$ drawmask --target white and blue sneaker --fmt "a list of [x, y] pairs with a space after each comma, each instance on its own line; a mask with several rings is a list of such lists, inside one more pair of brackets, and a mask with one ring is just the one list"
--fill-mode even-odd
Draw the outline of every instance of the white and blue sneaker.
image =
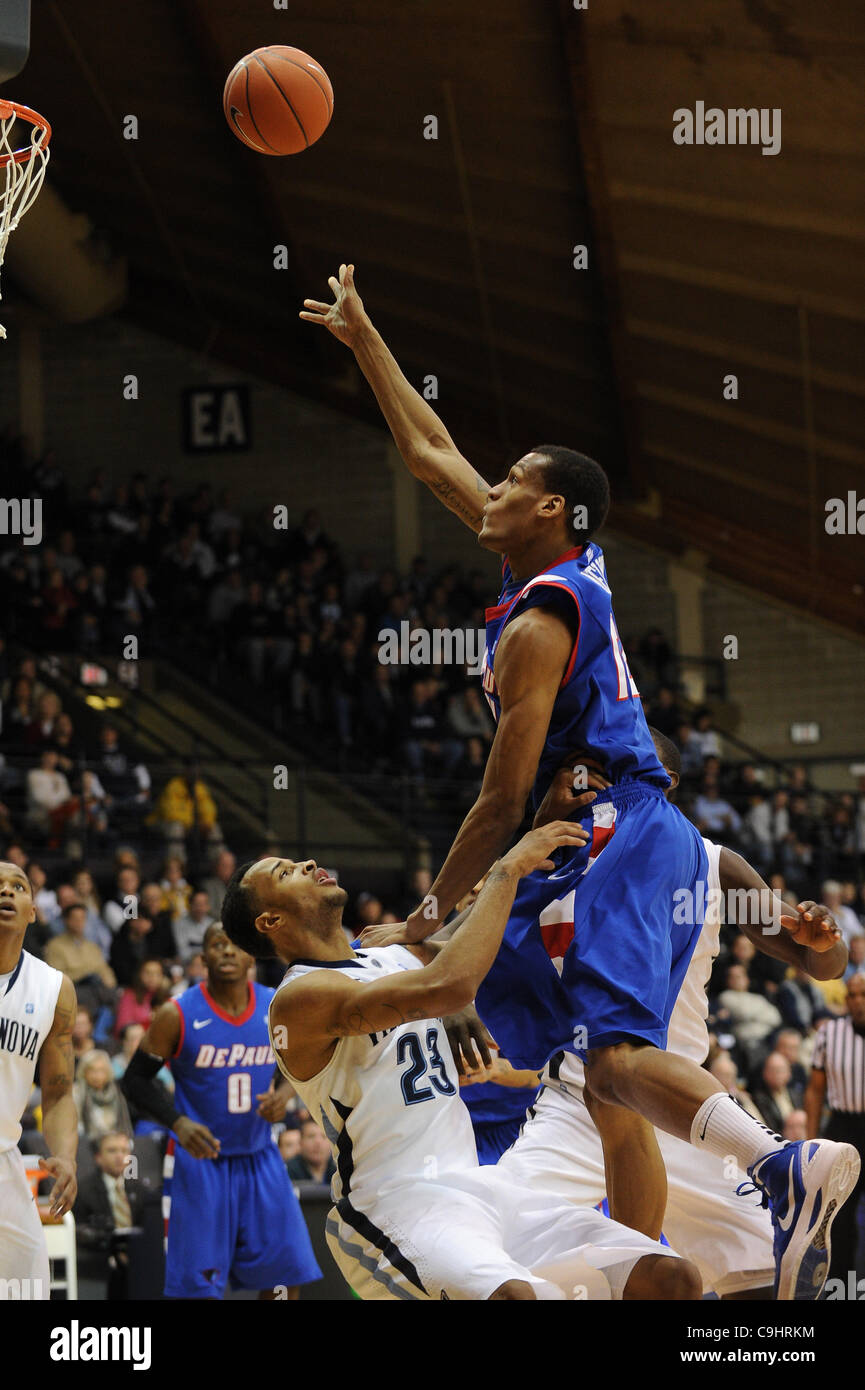
[[827, 1277], [830, 1260], [830, 1229], [835, 1216], [858, 1182], [861, 1160], [853, 1145], [827, 1140], [807, 1140], [792, 1143], [760, 1160], [747, 1171], [771, 1212], [774, 1231], [775, 1296], [778, 1301], [805, 1301], [819, 1298]]

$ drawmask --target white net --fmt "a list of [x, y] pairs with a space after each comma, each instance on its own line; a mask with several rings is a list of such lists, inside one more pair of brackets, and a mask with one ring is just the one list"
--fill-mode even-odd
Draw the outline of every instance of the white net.
[[[0, 268], [2, 268], [8, 239], [40, 192], [49, 156], [50, 127], [37, 114], [0, 100]], [[22, 130], [26, 133], [29, 124], [30, 143], [16, 150], [13, 140], [13, 132], [17, 136]], [[6, 338], [5, 329], [0, 324], [0, 338]]]

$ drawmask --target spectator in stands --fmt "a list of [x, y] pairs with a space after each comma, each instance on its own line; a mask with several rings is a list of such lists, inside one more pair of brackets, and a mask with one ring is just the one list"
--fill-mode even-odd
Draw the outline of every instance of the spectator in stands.
[[678, 741], [681, 755], [682, 779], [693, 781], [699, 777], [702, 771], [703, 763], [703, 750], [702, 741], [698, 739], [692, 726], [686, 723], [679, 725], [678, 734]]
[[788, 1087], [795, 1106], [801, 1105], [809, 1074], [802, 1062], [802, 1036], [795, 1028], [783, 1028], [778, 1032], [775, 1042], [775, 1051], [784, 1056], [790, 1066], [791, 1076]]
[[145, 908], [140, 903], [138, 916], [124, 922], [114, 938], [112, 945], [110, 959], [118, 981], [123, 988], [134, 987], [137, 972], [145, 960], [155, 958], [163, 960], [173, 958], [176, 953], [172, 934], [169, 940], [156, 931], [153, 919], [145, 915]]
[[682, 712], [677, 700], [676, 692], [669, 686], [662, 684], [658, 689], [656, 696], [651, 702], [649, 711], [650, 723], [668, 738], [675, 738], [677, 731], [682, 722]]
[[49, 847], [58, 848], [65, 825], [78, 810], [78, 800], [74, 798], [66, 776], [57, 769], [58, 754], [51, 748], [45, 748], [40, 755], [39, 767], [30, 770], [27, 775], [27, 820], [32, 829], [49, 837]]
[[807, 1124], [807, 1113], [802, 1109], [795, 1109], [786, 1117], [782, 1131], [782, 1137], [789, 1142], [800, 1142], [808, 1139]]
[[117, 980], [113, 971], [106, 961], [98, 945], [86, 939], [87, 908], [76, 901], [63, 909], [64, 931], [50, 940], [45, 948], [45, 962], [67, 975], [77, 987], [94, 978], [109, 990], [116, 989]]
[[228, 883], [236, 867], [236, 859], [233, 853], [227, 848], [223, 848], [218, 851], [213, 862], [212, 874], [205, 879], [201, 887], [208, 893], [209, 911], [214, 920], [219, 920]]
[[106, 1296], [109, 1301], [124, 1301], [129, 1295], [129, 1260], [125, 1240], [114, 1233], [129, 1231], [140, 1222], [143, 1201], [138, 1182], [130, 1176], [131, 1140], [125, 1132], [110, 1132], [99, 1136], [94, 1155], [96, 1170], [82, 1178], [73, 1210], [76, 1226], [76, 1237], [82, 1276], [107, 1283]]
[[141, 881], [137, 868], [126, 867], [120, 869], [116, 877], [114, 893], [105, 903], [103, 909], [103, 919], [113, 935], [120, 930], [124, 921], [137, 914], [137, 904]]
[[188, 759], [183, 773], [170, 779], [158, 799], [155, 810], [147, 822], [158, 825], [170, 845], [182, 850], [187, 836], [194, 832], [202, 839], [215, 843], [222, 842], [222, 833], [218, 823], [217, 807], [205, 782], [197, 774], [192, 762]]
[[794, 1099], [790, 1092], [791, 1070], [786, 1058], [778, 1052], [771, 1052], [763, 1064], [759, 1086], [752, 1088], [752, 1096], [766, 1125], [778, 1134], [782, 1132], [784, 1121], [796, 1108]]
[[41, 864], [31, 860], [28, 869], [28, 874], [33, 894], [33, 899], [38, 922], [47, 926], [59, 915], [60, 908], [55, 890], [49, 886], [47, 876]]
[[112, 934], [102, 917], [100, 901], [92, 875], [87, 869], [81, 869], [74, 874], [72, 885], [76, 902], [83, 904], [86, 909], [85, 937], [95, 943], [106, 957], [111, 950]]
[[79, 1130], [91, 1143], [95, 1143], [101, 1136], [113, 1131], [120, 1131], [131, 1139], [133, 1130], [125, 1100], [114, 1078], [109, 1055], [106, 1051], [95, 1049], [81, 1057], [78, 1068], [78, 1078], [74, 1084], [73, 1090], [79, 1121]]
[[191, 957], [202, 949], [205, 933], [215, 920], [210, 911], [209, 898], [207, 892], [201, 889], [192, 893], [187, 911], [179, 916], [173, 923], [173, 930], [177, 956], [184, 965]]
[[184, 861], [180, 856], [171, 854], [166, 857], [162, 877], [159, 885], [162, 891], [161, 911], [167, 911], [173, 923], [186, 913], [192, 893], [192, 889], [184, 874]]
[[365, 746], [377, 765], [391, 764], [393, 760], [396, 724], [400, 716], [400, 703], [391, 667], [376, 661], [361, 685], [359, 719], [363, 733]]
[[777, 1006], [786, 1025], [795, 1029], [804, 1035], [810, 1033], [822, 1019], [832, 1017], [832, 1013], [815, 982], [802, 970], [796, 969], [793, 974], [780, 985], [776, 996]]
[[694, 713], [693, 724], [694, 731], [692, 738], [699, 746], [703, 759], [721, 756], [721, 745], [719, 736], [713, 725], [712, 712], [706, 707], [701, 707]]
[[100, 781], [108, 798], [113, 824], [117, 825], [119, 816], [137, 826], [150, 803], [151, 777], [145, 765], [128, 757], [120, 748], [118, 730], [112, 725], [104, 725], [100, 731], [100, 752], [96, 766]]
[[492, 742], [493, 730], [491, 719], [486, 709], [478, 685], [472, 685], [451, 696], [447, 706], [447, 726], [454, 737], [466, 742], [471, 739], [479, 739], [486, 751]]
[[734, 842], [741, 827], [741, 819], [730, 803], [722, 797], [718, 783], [707, 778], [694, 803], [694, 819], [701, 834], [712, 840], [727, 843]]
[[833, 879], [823, 881], [821, 889], [821, 900], [829, 910], [841, 932], [843, 938], [849, 950], [851, 941], [862, 933], [862, 925], [854, 911], [843, 901], [843, 891], [841, 883]]
[[860, 934], [852, 937], [849, 942], [849, 962], [844, 977], [846, 983], [852, 975], [865, 972], [865, 934]]
[[706, 1068], [752, 1116], [762, 1122], [762, 1118], [751, 1096], [740, 1084], [736, 1066], [729, 1052], [720, 1048]]
[[303, 1181], [329, 1184], [336, 1170], [332, 1157], [329, 1141], [320, 1126], [311, 1118], [302, 1123], [300, 1131], [300, 1144], [298, 1154], [286, 1164], [288, 1173], [294, 1182]]
[[756, 1047], [770, 1032], [781, 1024], [782, 1017], [777, 1008], [762, 996], [750, 992], [748, 973], [743, 966], [736, 964], [727, 969], [727, 987], [719, 997], [719, 1003], [729, 1018], [732, 1030], [746, 1057], [751, 1058]]
[[140, 1024], [146, 1029], [149, 1025], [155, 1010], [170, 996], [170, 982], [159, 959], [147, 958], [136, 968], [132, 986], [123, 990], [118, 1003], [114, 1031], [119, 1038], [127, 1024]]
[[407, 710], [403, 714], [401, 731], [403, 755], [409, 770], [416, 779], [422, 780], [426, 772], [433, 770], [448, 778], [452, 774], [462, 755], [462, 747], [458, 740], [448, 737], [437, 698], [435, 680], [428, 678], [412, 682]]
[[77, 1010], [71, 1033], [72, 1049], [76, 1063], [95, 1047], [93, 1032], [94, 1018], [90, 1009], [79, 1004]]
[[281, 1131], [278, 1137], [278, 1146], [280, 1154], [287, 1168], [292, 1159], [300, 1155], [301, 1139], [300, 1126], [286, 1124], [285, 1128]]

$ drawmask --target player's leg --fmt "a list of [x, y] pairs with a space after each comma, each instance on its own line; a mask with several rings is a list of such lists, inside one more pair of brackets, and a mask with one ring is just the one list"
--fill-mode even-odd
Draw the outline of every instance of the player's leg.
[[166, 1239], [165, 1298], [222, 1300], [225, 1292], [234, 1244], [233, 1213], [229, 1175], [230, 1159], [198, 1160], [188, 1154], [170, 1139], [164, 1165], [163, 1202]]
[[816, 1299], [826, 1280], [831, 1253], [830, 1230], [835, 1217], [859, 1180], [861, 1162], [853, 1146], [828, 1140], [787, 1143], [752, 1117], [696, 1063], [650, 1046], [624, 1042], [591, 1050], [587, 1058], [587, 1084], [600, 1099], [635, 1109], [660, 1128], [720, 1158], [732, 1156], [770, 1204], [775, 1225], [776, 1297], [783, 1299]]
[[442, 1175], [434, 1181], [413, 1181], [392, 1189], [381, 1199], [366, 1200], [355, 1192], [338, 1202], [326, 1224], [328, 1243], [345, 1278], [363, 1300], [402, 1299], [408, 1301], [519, 1301], [532, 1299], [562, 1299], [562, 1291], [538, 1277], [504, 1250], [499, 1212], [477, 1180], [478, 1173], [495, 1172], [494, 1168], [473, 1169]]
[[237, 1226], [229, 1276], [233, 1288], [258, 1289], [260, 1299], [267, 1301], [295, 1301], [298, 1296], [298, 1286], [318, 1280], [323, 1276], [316, 1260], [300, 1205], [276, 1146], [270, 1143], [251, 1155], [238, 1155], [231, 1160], [233, 1199], [237, 1207]]
[[48, 1300], [50, 1296], [50, 1272], [45, 1236], [25, 1172], [22, 1158], [18, 1148], [13, 1148], [0, 1154], [0, 1299]]
[[604, 1158], [606, 1187], [610, 1216], [624, 1225], [656, 1239], [661, 1236], [667, 1200], [667, 1176], [656, 1133], [652, 1124], [635, 1110], [600, 1101], [587, 1089], [583, 1099], [601, 1138]]
[[737, 1194], [740, 1178], [735, 1161], [696, 1151], [692, 1145], [660, 1132], [658, 1140], [667, 1171], [668, 1197], [663, 1232], [674, 1248], [699, 1267], [706, 1293], [712, 1291], [722, 1298], [771, 1298], [774, 1279], [773, 1232], [770, 1214], [753, 1195]]
[[558, 1287], [567, 1299], [609, 1300], [627, 1298], [656, 1299], [700, 1299], [703, 1283], [696, 1266], [665, 1246], [604, 1216], [595, 1210], [562, 1203], [559, 1198], [527, 1189], [497, 1169], [484, 1169], [480, 1176], [500, 1209], [507, 1254], [532, 1270], [534, 1275]]

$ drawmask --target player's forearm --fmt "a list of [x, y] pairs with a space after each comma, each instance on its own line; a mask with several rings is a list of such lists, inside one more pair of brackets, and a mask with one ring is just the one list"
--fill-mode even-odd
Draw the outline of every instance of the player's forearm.
[[144, 1053], [139, 1049], [133, 1055], [121, 1080], [120, 1087], [124, 1095], [138, 1111], [168, 1129], [173, 1129], [181, 1116], [167, 1090], [155, 1077], [164, 1064], [163, 1058]]
[[483, 876], [494, 862], [509, 846], [523, 819], [523, 807], [504, 807], [493, 798], [482, 795], [464, 820], [445, 862], [430, 891], [423, 908], [409, 919], [411, 940], [420, 941], [436, 932], [455, 905]]
[[427, 984], [440, 983], [454, 993], [445, 1012], [451, 1012], [471, 1004], [477, 990], [493, 963], [500, 947], [519, 880], [518, 873], [498, 862], [493, 867], [481, 892], [465, 921], [439, 952], [434, 962], [426, 968], [424, 973]]
[[46, 1101], [43, 1093], [43, 1106], [42, 1131], [51, 1156], [67, 1158], [74, 1161], [76, 1157], [78, 1146], [78, 1119], [76, 1107], [70, 1091], [51, 1101]]
[[807, 1136], [812, 1139], [819, 1137], [820, 1122], [822, 1115], [824, 1096], [824, 1090], [809, 1083], [804, 1096], [803, 1104], [807, 1119]]
[[418, 477], [424, 476], [424, 460], [432, 447], [455, 446], [442, 422], [430, 406], [408, 381], [380, 334], [368, 319], [367, 325], [356, 337], [353, 348], [356, 360], [374, 393], [400, 453], [411, 472]]

